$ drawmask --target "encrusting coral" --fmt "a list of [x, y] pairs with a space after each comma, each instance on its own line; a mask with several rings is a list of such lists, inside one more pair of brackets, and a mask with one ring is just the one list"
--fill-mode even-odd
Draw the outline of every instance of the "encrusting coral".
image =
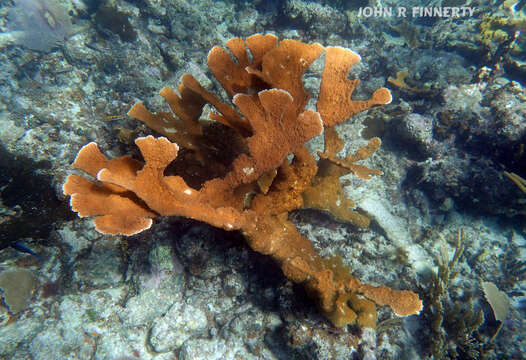
[[[71, 208], [81, 216], [93, 216], [96, 229], [102, 233], [131, 235], [149, 228], [154, 217], [176, 215], [195, 219], [224, 229], [241, 231], [253, 249], [276, 259], [287, 277], [295, 282], [304, 284], [310, 294], [316, 298], [323, 313], [338, 327], [356, 322], [361, 326], [376, 327], [376, 305], [389, 305], [397, 315], [405, 316], [418, 313], [423, 306], [416, 293], [362, 284], [338, 258], [324, 259], [319, 256], [308, 239], [301, 235], [287, 216], [290, 211], [304, 207], [314, 207], [332, 212], [339, 218], [359, 226], [368, 226], [368, 217], [351, 210], [352, 202], [344, 198], [339, 177], [350, 172], [366, 179], [381, 172], [355, 163], [372, 155], [380, 145], [380, 139], [372, 139], [368, 145], [343, 160], [336, 156], [343, 146], [333, 126], [362, 111], [391, 101], [390, 91], [384, 88], [375, 91], [371, 99], [363, 101], [351, 100], [351, 96], [359, 81], [346, 78], [350, 68], [361, 58], [348, 49], [310, 44], [292, 40], [279, 41], [275, 36], [257, 34], [246, 39], [234, 38], [225, 43], [231, 53], [220, 47], [214, 47], [209, 53], [208, 64], [216, 78], [230, 96], [235, 107], [225, 103], [205, 89], [189, 74], [183, 76], [177, 94], [168, 88], [160, 91], [176, 116], [169, 113], [151, 114], [141, 102], [131, 108], [129, 115], [142, 121], [165, 137], [143, 137], [136, 140], [145, 162], [141, 163], [127, 156], [108, 160], [93, 142], [81, 149], [73, 165], [97, 179], [93, 181], [71, 174], [64, 185], [64, 193], [71, 196]], [[325, 61], [316, 111], [305, 109], [311, 95], [303, 87], [302, 76], [309, 66], [324, 53]], [[308, 140], [322, 133], [325, 126], [325, 149], [319, 167], [305, 145]], [[200, 122], [199, 118], [206, 103], [211, 104], [218, 113], [210, 113], [211, 122]], [[325, 188], [338, 196], [317, 197], [313, 195]], [[170, 163], [179, 170], [178, 175], [168, 175]]]

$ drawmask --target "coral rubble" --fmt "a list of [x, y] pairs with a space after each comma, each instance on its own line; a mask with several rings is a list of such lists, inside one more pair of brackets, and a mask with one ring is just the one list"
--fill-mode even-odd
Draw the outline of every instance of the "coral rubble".
[[[257, 34], [246, 39], [234, 38], [225, 43], [229, 51], [216, 46], [209, 53], [208, 64], [215, 77], [231, 97], [234, 107], [224, 102], [204, 88], [189, 74], [183, 75], [178, 94], [168, 88], [161, 91], [176, 117], [168, 113], [150, 113], [142, 103], [136, 104], [128, 114], [142, 121], [165, 137], [142, 136], [135, 141], [144, 158], [144, 164], [127, 156], [108, 160], [93, 142], [81, 149], [73, 165], [97, 179], [93, 181], [77, 175], [70, 175], [64, 185], [64, 193], [71, 196], [71, 208], [81, 216], [93, 216], [97, 230], [103, 233], [131, 235], [150, 228], [153, 217], [175, 215], [196, 219], [226, 230], [239, 230], [253, 249], [276, 259], [287, 277], [295, 282], [304, 284], [308, 292], [317, 299], [322, 312], [338, 327], [357, 322], [359, 326], [376, 327], [376, 305], [389, 305], [397, 315], [405, 316], [418, 313], [423, 305], [416, 293], [364, 284], [352, 276], [339, 258], [324, 259], [319, 256], [309, 240], [300, 234], [288, 217], [290, 211], [304, 207], [311, 207], [331, 211], [339, 218], [359, 226], [368, 226], [368, 218], [351, 210], [352, 202], [344, 198], [338, 177], [351, 172], [364, 179], [381, 172], [355, 163], [372, 155], [381, 144], [378, 138], [371, 139], [368, 145], [343, 159], [337, 158], [342, 143], [333, 127], [360, 112], [392, 101], [389, 90], [382, 88], [375, 91], [370, 99], [364, 101], [350, 100], [359, 81], [347, 79], [348, 70], [361, 59], [358, 55], [342, 47], [328, 47], [291, 40], [278, 41], [275, 36]], [[303, 86], [302, 77], [309, 66], [323, 54], [325, 59], [316, 111], [306, 109], [310, 96]], [[321, 134], [325, 127], [325, 150], [318, 165], [305, 146], [308, 140]], [[211, 128], [219, 125], [222, 133], [232, 137], [227, 148], [210, 135]], [[179, 175], [169, 175], [167, 168], [174, 161], [187, 170], [190, 164], [199, 169], [191, 173], [185, 170]], [[210, 114], [213, 124], [198, 121], [206, 103], [212, 105], [218, 112]], [[338, 196], [316, 197], [315, 193], [329, 189]], [[220, 147], [236, 150], [236, 154], [225, 156]], [[195, 188], [188, 183], [202, 185]]]

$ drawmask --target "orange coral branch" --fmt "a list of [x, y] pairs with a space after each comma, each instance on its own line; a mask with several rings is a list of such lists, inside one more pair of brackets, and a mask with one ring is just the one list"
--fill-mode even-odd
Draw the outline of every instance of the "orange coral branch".
[[[135, 140], [144, 158], [144, 164], [126, 156], [109, 161], [93, 142], [81, 149], [73, 165], [96, 179], [91, 180], [71, 174], [64, 185], [64, 193], [71, 196], [71, 208], [81, 216], [95, 216], [94, 224], [101, 233], [131, 235], [149, 228], [153, 217], [177, 215], [199, 220], [223, 229], [241, 231], [253, 249], [276, 259], [287, 277], [293, 281], [304, 284], [310, 294], [317, 298], [322, 311], [337, 327], [356, 322], [361, 326], [374, 327], [376, 323], [376, 305], [388, 305], [398, 314], [404, 316], [419, 312], [422, 304], [417, 295], [409, 291], [402, 291], [362, 284], [338, 258], [324, 259], [319, 256], [309, 240], [301, 235], [288, 217], [288, 212], [306, 205], [328, 210], [345, 220], [361, 226], [368, 225], [369, 218], [350, 210], [354, 203], [344, 197], [338, 177], [350, 170], [363, 179], [380, 172], [355, 163], [372, 155], [380, 145], [380, 139], [372, 139], [367, 145], [345, 159], [339, 159], [336, 155], [344, 146], [332, 126], [345, 120], [350, 116], [373, 106], [388, 103], [391, 99], [388, 89], [377, 89], [369, 101], [350, 100], [358, 81], [346, 79], [349, 70], [360, 58], [349, 50], [287, 40], [280, 42], [272, 35], [255, 35], [245, 39], [232, 39], [226, 44], [235, 59], [224, 49], [215, 46], [208, 55], [208, 63], [214, 75], [232, 98], [233, 108], [202, 87], [189, 73], [183, 76], [178, 94], [168, 88], [160, 91], [174, 114], [149, 112], [142, 104], [136, 104], [129, 113], [176, 143], [165, 138], [143, 137]], [[225, 139], [215, 139], [207, 134], [199, 119], [205, 103], [210, 103], [218, 111], [210, 117], [234, 135], [228, 150], [238, 150], [228, 163], [221, 163], [222, 175], [202, 180], [200, 189], [188, 186], [188, 177], [167, 174], [167, 168], [180, 152], [178, 144], [197, 157], [179, 156], [178, 164], [196, 166], [195, 159], [204, 168], [211, 168], [213, 159], [218, 159]], [[304, 88], [301, 79], [306, 70], [324, 51], [326, 56], [317, 108], [319, 112], [304, 109], [311, 95]], [[304, 143], [321, 133], [323, 125], [327, 126], [325, 150], [318, 166]]]
[[[232, 96], [238, 93], [248, 93], [254, 90], [260, 91], [266, 88], [258, 78], [246, 71], [247, 66], [253, 69], [260, 68], [263, 57], [266, 54], [277, 46], [278, 40], [275, 36], [269, 34], [264, 36], [259, 33], [248, 38], [244, 41], [238, 37], [227, 41], [226, 45], [236, 58], [237, 63], [233, 61], [228, 53], [223, 48], [216, 46], [209, 52], [208, 59], [208, 65], [215, 77], [221, 84], [226, 91]], [[250, 62], [246, 47], [250, 52], [253, 61]]]
[[[142, 205], [140, 200], [134, 194], [129, 192], [123, 187], [110, 184], [98, 184], [76, 175], [69, 175], [63, 187], [63, 194], [71, 195], [70, 204], [73, 211], [77, 212], [80, 217], [95, 216], [94, 222], [97, 230], [102, 233], [132, 235], [150, 228], [153, 218], [157, 215], [147, 207]], [[96, 143], [89, 143], [81, 149], [73, 165], [75, 167], [81, 169], [95, 178], [101, 170], [105, 168], [125, 174], [134, 172], [141, 167], [140, 163], [127, 156], [111, 160], [107, 159], [100, 151]]]
[[232, 187], [242, 183], [248, 183], [256, 180], [265, 173], [280, 166], [288, 154], [292, 153], [297, 148], [313, 137], [320, 134], [322, 130], [322, 123], [318, 113], [308, 110], [296, 116], [292, 97], [288, 92], [278, 89], [261, 91], [258, 95], [258, 101], [250, 95], [239, 94], [235, 96], [233, 101], [250, 123], [255, 134], [247, 140], [251, 156], [241, 155], [233, 164], [234, 170], [227, 175], [226, 180]]
[[349, 80], [347, 76], [349, 69], [361, 60], [360, 56], [348, 49], [337, 47], [327, 47], [325, 55], [325, 62], [326, 64], [322, 73], [322, 80], [317, 104], [317, 108], [321, 115], [325, 126], [333, 126], [346, 120], [351, 116], [368, 109], [374, 106], [387, 104], [392, 101], [392, 97], [388, 89], [382, 88], [375, 91], [370, 99], [365, 101], [351, 100], [352, 93], [359, 84], [360, 80]]
[[370, 219], [366, 216], [351, 210], [355, 205], [353, 201], [345, 197], [344, 191], [340, 183], [339, 178], [340, 174], [333, 174], [326, 176], [316, 176], [311, 185], [302, 194], [304, 202], [304, 208], [309, 208], [328, 211], [339, 220], [347, 222], [359, 227], [368, 227], [370, 223]]
[[374, 287], [366, 284], [362, 284], [357, 291], [360, 294], [373, 301], [378, 305], [388, 305], [394, 312], [396, 314], [400, 316], [406, 316], [419, 313], [423, 307], [423, 303], [418, 297], [418, 295], [410, 291], [404, 290], [394, 290], [385, 286]]
[[358, 177], [365, 180], [370, 180], [372, 175], [381, 175], [382, 171], [375, 169], [371, 169], [363, 165], [356, 164], [357, 161], [363, 160], [371, 156], [381, 145], [381, 140], [375, 136], [374, 138], [370, 139], [367, 145], [358, 149], [356, 153], [350, 154], [344, 159], [338, 158], [334, 152], [325, 151], [324, 153], [319, 153], [320, 158], [329, 160], [331, 162], [339, 166], [348, 170]]
[[205, 102], [200, 95], [181, 84], [178, 89], [181, 96], [177, 95], [173, 90], [167, 88], [163, 88], [160, 93], [168, 103], [173, 112], [177, 115], [180, 121], [171, 114], [166, 112], [162, 112], [155, 114], [150, 113], [142, 103], [137, 103], [129, 110], [128, 115], [137, 119], [143, 122], [152, 129], [165, 136], [172, 141], [176, 142], [185, 148], [196, 149], [196, 138], [202, 134], [202, 129], [198, 122], [203, 106]]

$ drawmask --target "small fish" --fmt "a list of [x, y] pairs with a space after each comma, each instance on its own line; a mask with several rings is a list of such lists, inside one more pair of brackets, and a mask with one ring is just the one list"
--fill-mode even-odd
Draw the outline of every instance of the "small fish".
[[20, 252], [22, 252], [30, 254], [34, 256], [38, 259], [40, 260], [42, 259], [40, 255], [37, 254], [32, 250], [30, 248], [19, 242], [16, 242], [11, 244], [11, 247]]
[[105, 120], [113, 120], [120, 119], [124, 118], [125, 115], [121, 115], [123, 114], [119, 115], [112, 115], [106, 116], [101, 119]]

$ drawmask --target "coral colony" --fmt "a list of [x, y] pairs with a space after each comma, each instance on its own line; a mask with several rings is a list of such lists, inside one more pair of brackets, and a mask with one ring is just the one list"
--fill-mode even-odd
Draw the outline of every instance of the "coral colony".
[[[143, 155], [144, 164], [127, 156], [108, 160], [93, 142], [81, 148], [73, 166], [98, 179], [93, 181], [79, 175], [70, 175], [63, 187], [64, 193], [71, 196], [70, 206], [81, 217], [92, 216], [97, 230], [102, 233], [132, 235], [150, 228], [154, 217], [176, 215], [194, 219], [228, 230], [238, 230], [244, 235], [250, 247], [277, 260], [286, 276], [295, 283], [302, 283], [317, 301], [322, 312], [336, 327], [356, 323], [360, 326], [375, 328], [377, 319], [376, 305], [388, 305], [397, 315], [404, 316], [419, 313], [423, 305], [417, 294], [406, 290], [394, 290], [384, 286], [375, 287], [361, 282], [350, 274], [350, 269], [344, 266], [340, 258], [320, 258], [308, 239], [301, 235], [288, 217], [288, 213], [298, 208], [314, 208], [329, 211], [340, 219], [361, 227], [369, 226], [369, 218], [351, 210], [352, 201], [345, 198], [338, 178], [350, 172], [365, 180], [381, 172], [356, 163], [374, 154], [380, 145], [380, 139], [372, 138], [367, 145], [345, 158], [336, 156], [344, 144], [333, 127], [354, 115], [375, 106], [392, 102], [389, 89], [382, 88], [375, 91], [368, 101], [353, 101], [351, 96], [359, 81], [347, 79], [348, 70], [360, 61], [360, 57], [348, 49], [286, 40], [279, 42], [275, 36], [257, 34], [246, 39], [236, 38], [229, 40], [226, 45], [236, 60], [223, 48], [216, 46], [209, 53], [208, 64], [215, 77], [230, 96], [235, 108], [204, 89], [190, 73], [183, 76], [177, 94], [167, 87], [160, 92], [175, 115], [165, 112], [153, 114], [141, 103], [135, 104], [128, 113], [165, 137], [139, 137], [135, 142]], [[309, 66], [324, 53], [325, 61], [316, 111], [304, 110], [311, 95], [303, 87], [302, 76]], [[325, 147], [318, 163], [308, 151], [304, 143], [324, 131]], [[211, 123], [198, 122], [203, 108], [208, 102], [218, 111], [210, 113]], [[166, 175], [165, 171], [170, 164], [180, 171], [178, 176]]]
[[13, 42], [34, 50], [47, 52], [53, 48], [62, 44], [67, 37], [73, 34], [75, 30], [71, 22], [67, 12], [60, 3], [54, 0], [18, 0], [9, 10], [7, 15], [9, 28], [15, 31]]

